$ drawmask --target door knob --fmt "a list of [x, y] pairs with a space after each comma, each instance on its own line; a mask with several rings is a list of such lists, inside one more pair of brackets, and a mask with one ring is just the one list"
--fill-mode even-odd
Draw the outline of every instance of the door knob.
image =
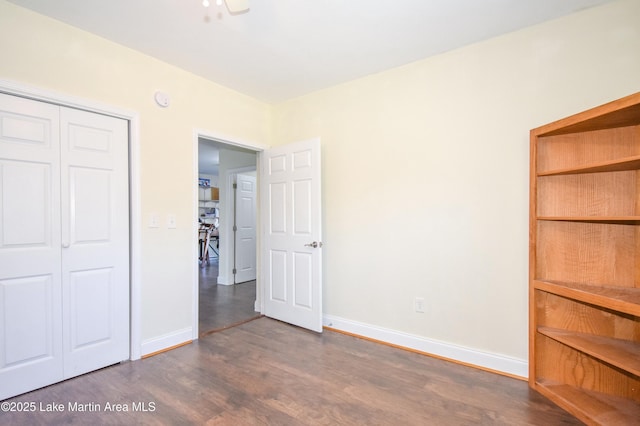
[[318, 242], [314, 241], [314, 242], [307, 244], [305, 244], [305, 246], [315, 248], [322, 247], [322, 242]]

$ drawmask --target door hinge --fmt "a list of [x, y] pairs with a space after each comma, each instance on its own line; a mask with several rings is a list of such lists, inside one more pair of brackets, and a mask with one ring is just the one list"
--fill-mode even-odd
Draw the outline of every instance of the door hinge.
[[237, 227], [235, 224], [233, 227], [233, 232], [236, 232], [237, 231]]
[[233, 183], [233, 189], [237, 189], [237, 183]]
[[234, 268], [232, 271], [232, 272], [234, 276], [237, 272], [238, 271]]

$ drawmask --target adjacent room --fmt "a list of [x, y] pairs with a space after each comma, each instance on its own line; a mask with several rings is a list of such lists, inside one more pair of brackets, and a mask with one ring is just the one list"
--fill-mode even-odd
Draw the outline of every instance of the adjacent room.
[[[640, 299], [637, 178], [640, 150], [640, 2], [636, 0], [405, 0], [390, 2], [359, 0], [86, 1], [0, 0], [0, 239], [0, 423], [321, 424], [633, 424], [640, 416]], [[218, 157], [201, 170], [205, 150]]]
[[[259, 309], [256, 305], [256, 222], [256, 152], [199, 137], [198, 144], [198, 258], [199, 262], [198, 287], [199, 297], [198, 301], [199, 337], [260, 317]], [[221, 236], [225, 237], [225, 244], [221, 244]]]

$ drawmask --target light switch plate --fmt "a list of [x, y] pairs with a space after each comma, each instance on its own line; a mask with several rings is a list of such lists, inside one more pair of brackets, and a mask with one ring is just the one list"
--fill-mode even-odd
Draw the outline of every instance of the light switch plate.
[[160, 226], [160, 219], [158, 214], [154, 213], [153, 212], [150, 216], [149, 224], [149, 228], [159, 228]]
[[169, 214], [167, 217], [167, 228], [171, 229], [175, 229], [177, 228], [176, 217], [174, 214]]

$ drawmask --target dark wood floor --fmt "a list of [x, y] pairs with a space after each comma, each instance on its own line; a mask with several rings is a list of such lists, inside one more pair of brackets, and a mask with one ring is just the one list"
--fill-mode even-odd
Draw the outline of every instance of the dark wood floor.
[[[87, 424], [128, 424], [297, 425], [576, 425], [578, 421], [529, 388], [525, 382], [436, 359], [330, 331], [317, 334], [264, 317], [209, 335], [191, 344], [144, 360], [120, 364], [8, 400], [9, 403], [62, 404], [65, 412], [0, 412], [0, 424], [14, 425]], [[71, 412], [69, 404], [77, 403], [94, 408], [93, 412]], [[121, 404], [130, 411], [119, 412], [104, 411], [108, 404]], [[149, 411], [132, 411], [144, 405]]]
[[199, 337], [215, 332], [260, 316], [254, 309], [256, 297], [256, 281], [251, 281], [230, 286], [217, 284], [218, 268], [218, 258], [211, 258], [210, 262], [200, 267], [199, 280]]

